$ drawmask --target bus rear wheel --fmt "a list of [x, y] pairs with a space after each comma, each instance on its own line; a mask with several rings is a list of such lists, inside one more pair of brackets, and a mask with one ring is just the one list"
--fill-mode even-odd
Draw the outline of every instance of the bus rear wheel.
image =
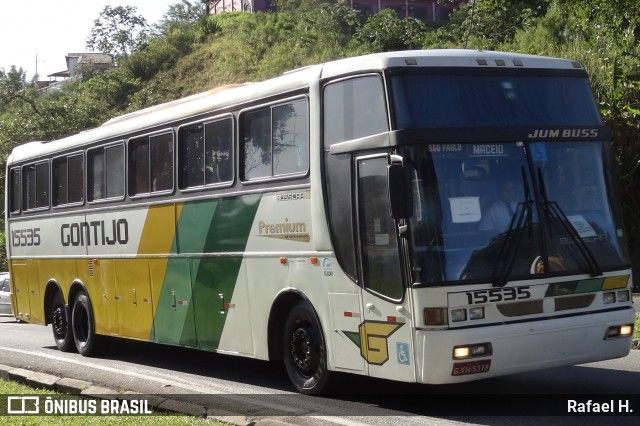
[[51, 308], [52, 315], [51, 320], [52, 329], [55, 342], [58, 349], [63, 352], [68, 352], [75, 349], [73, 333], [69, 319], [69, 311], [65, 306], [63, 297], [61, 293], [57, 292], [53, 298]]
[[81, 293], [74, 300], [71, 317], [72, 323], [73, 336], [76, 348], [79, 353], [84, 356], [89, 356], [93, 355], [97, 352], [98, 342], [98, 337], [95, 333], [95, 324], [91, 304], [89, 298], [86, 294]]
[[326, 360], [326, 347], [321, 329], [315, 313], [309, 304], [305, 302], [298, 302], [291, 310], [285, 323], [284, 332], [284, 362], [289, 377], [292, 383], [300, 393], [312, 395], [319, 394], [326, 389], [329, 377]]

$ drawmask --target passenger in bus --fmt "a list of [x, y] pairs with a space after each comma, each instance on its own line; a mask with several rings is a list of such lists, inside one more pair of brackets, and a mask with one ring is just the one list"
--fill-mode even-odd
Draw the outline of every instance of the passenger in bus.
[[499, 182], [498, 187], [498, 199], [486, 208], [482, 215], [482, 218], [478, 230], [493, 230], [499, 232], [503, 232], [507, 230], [517, 207], [517, 193], [515, 184], [512, 180], [508, 179]]
[[172, 183], [172, 163], [169, 161], [164, 161], [161, 165], [156, 174], [153, 178], [152, 185], [152, 192], [161, 191], [171, 189]]

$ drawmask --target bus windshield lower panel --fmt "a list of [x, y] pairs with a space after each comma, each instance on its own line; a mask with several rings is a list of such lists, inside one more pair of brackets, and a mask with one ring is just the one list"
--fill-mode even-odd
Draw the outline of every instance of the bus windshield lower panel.
[[610, 168], [607, 159], [605, 142], [570, 142], [433, 144], [405, 147], [405, 157], [409, 172], [413, 197], [413, 214], [410, 220], [412, 264], [415, 282], [426, 284], [441, 284], [445, 282], [491, 282], [495, 285], [503, 285], [512, 280], [587, 273], [595, 276], [605, 271], [628, 267], [629, 263], [620, 216], [607, 172]]

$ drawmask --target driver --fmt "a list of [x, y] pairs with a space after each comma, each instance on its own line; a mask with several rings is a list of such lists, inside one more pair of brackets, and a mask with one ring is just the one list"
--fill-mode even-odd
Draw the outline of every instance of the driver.
[[517, 198], [516, 186], [512, 180], [503, 180], [498, 185], [498, 199], [487, 208], [483, 213], [481, 221], [478, 230], [494, 230], [499, 232], [503, 232], [507, 230], [517, 207], [516, 196]]

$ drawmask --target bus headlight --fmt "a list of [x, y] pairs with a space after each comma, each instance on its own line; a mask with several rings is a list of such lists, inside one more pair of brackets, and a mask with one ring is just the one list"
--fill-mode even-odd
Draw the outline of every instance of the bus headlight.
[[482, 344], [477, 344], [457, 346], [453, 347], [453, 359], [462, 359], [492, 355], [492, 348], [491, 343], [480, 343]]
[[451, 311], [451, 320], [452, 322], [456, 322], [465, 321], [467, 318], [467, 313], [466, 309], [455, 309]]
[[616, 292], [618, 302], [627, 302], [630, 300], [629, 291], [630, 290], [623, 290], [621, 291], [617, 291], [617, 294]]
[[603, 294], [603, 302], [604, 304], [608, 304], [615, 303], [616, 299], [616, 295], [615, 292], [606, 292], [604, 293]]
[[634, 327], [633, 324], [623, 324], [625, 325], [613, 326], [609, 327], [605, 336], [605, 340], [610, 339], [617, 338], [626, 337], [630, 336], [633, 332]]
[[470, 320], [474, 320], [483, 319], [485, 318], [485, 312], [483, 307], [477, 307], [473, 308], [469, 308], [469, 316]]

